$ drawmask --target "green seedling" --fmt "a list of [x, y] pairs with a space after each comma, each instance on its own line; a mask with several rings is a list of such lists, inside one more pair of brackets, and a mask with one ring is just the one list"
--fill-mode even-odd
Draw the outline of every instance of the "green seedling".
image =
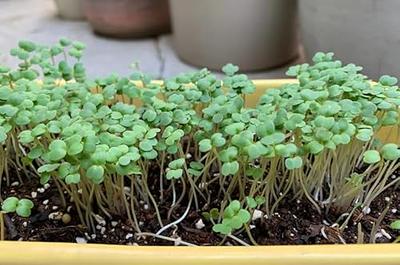
[[2, 211], [6, 213], [12, 213], [16, 212], [18, 216], [25, 217], [29, 217], [31, 214], [31, 210], [34, 206], [34, 205], [31, 200], [27, 199], [19, 199], [16, 197], [8, 197], [3, 201], [2, 206]]
[[[101, 214], [111, 218], [116, 214], [128, 220], [137, 233], [141, 231], [137, 221], [137, 212], [143, 202], [157, 219], [161, 233], [185, 219], [192, 210], [208, 211], [202, 215], [213, 224], [213, 231], [233, 238], [233, 233], [244, 228], [252, 241], [247, 225], [252, 211], [262, 210], [269, 216], [283, 202], [291, 199], [308, 200], [317, 211], [335, 209], [344, 213], [361, 205], [364, 210], [386, 189], [398, 183], [399, 178], [389, 178], [399, 170], [400, 149], [396, 143], [381, 143], [377, 138], [379, 130], [399, 125], [400, 91], [395, 77], [383, 75], [377, 83], [372, 83], [361, 72], [361, 67], [336, 60], [332, 53], [316, 53], [312, 63], [290, 67], [287, 74], [296, 78], [298, 82], [267, 90], [252, 107], [248, 107], [248, 100], [255, 90], [255, 85], [232, 64], [227, 64], [222, 69], [226, 76], [221, 80], [206, 69], [178, 75], [162, 82], [153, 82], [150, 76], [140, 72], [136, 64], [129, 76], [110, 75], [93, 80], [87, 78], [82, 58], [86, 47], [83, 43], [63, 38], [53, 45], [47, 46], [23, 40], [9, 53], [21, 61], [17, 67], [0, 66], [0, 175], [4, 180], [0, 185], [10, 185], [10, 170], [18, 172], [20, 179], [37, 177], [42, 184], [53, 182], [64, 202], [67, 195], [75, 202], [81, 223], [95, 231], [93, 216]], [[2, 210], [27, 216], [32, 207], [23, 199], [5, 199]], [[172, 206], [166, 215], [159, 208], [160, 204]], [[186, 207], [182, 214], [174, 211]]]
[[243, 225], [247, 224], [251, 218], [250, 213], [246, 210], [241, 208], [240, 202], [236, 200], [234, 200], [225, 208], [222, 223], [213, 225], [213, 230], [214, 232], [219, 233], [226, 235], [230, 234], [233, 231], [239, 229], [243, 227]]

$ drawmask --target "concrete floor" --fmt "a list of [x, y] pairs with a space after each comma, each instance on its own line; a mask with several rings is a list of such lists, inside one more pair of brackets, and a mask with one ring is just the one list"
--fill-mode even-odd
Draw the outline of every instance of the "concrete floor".
[[[52, 0], [0, 0], [0, 64], [12, 65], [15, 63], [9, 55], [10, 48], [15, 47], [19, 39], [25, 39], [46, 44], [53, 43], [63, 36], [84, 42], [88, 48], [83, 59], [89, 76], [94, 77], [109, 74], [113, 72], [120, 74], [128, 74], [130, 70], [129, 66], [134, 62], [138, 62], [142, 71], [152, 75], [156, 78], [167, 78], [183, 72], [192, 71], [198, 69], [181, 61], [174, 52], [171, 35], [164, 35], [154, 38], [127, 40], [120, 40], [101, 37], [94, 34], [86, 21], [69, 21], [58, 18], [54, 4]], [[248, 74], [253, 79], [276, 78], [282, 78], [288, 66], [284, 66], [279, 68], [261, 72], [252, 73]], [[291, 64], [302, 62], [304, 60], [301, 56]]]

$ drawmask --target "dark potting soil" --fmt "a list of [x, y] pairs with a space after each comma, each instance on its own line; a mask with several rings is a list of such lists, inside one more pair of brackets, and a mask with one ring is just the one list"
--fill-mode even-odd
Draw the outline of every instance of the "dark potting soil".
[[[399, 236], [400, 232], [392, 230], [389, 226], [391, 222], [400, 218], [400, 189], [390, 188], [376, 199], [372, 204], [370, 214], [364, 214], [357, 209], [352, 215], [346, 227], [342, 229], [334, 223], [340, 216], [332, 211], [327, 214], [319, 214], [307, 200], [287, 200], [270, 216], [264, 216], [252, 222], [251, 231], [254, 238], [259, 245], [280, 245], [315, 244], [371, 242], [375, 239], [377, 243], [392, 242]], [[138, 236], [129, 224], [128, 220], [115, 215], [112, 220], [99, 221], [95, 232], [91, 232], [86, 228], [79, 224], [79, 218], [73, 202], [68, 202], [66, 208], [62, 208], [59, 194], [55, 185], [41, 186], [36, 179], [20, 184], [15, 177], [10, 186], [3, 188], [2, 197], [13, 196], [23, 197], [31, 199], [35, 205], [30, 218], [22, 218], [14, 214], [4, 214], [4, 220], [7, 240], [39, 241], [54, 242], [70, 242], [141, 245], [174, 245], [174, 242], [147, 236]], [[196, 228], [196, 224], [202, 217], [202, 212], [193, 210], [187, 216], [176, 228], [171, 228], [162, 235], [197, 245], [220, 245], [223, 238], [211, 232], [213, 225], [203, 219], [205, 226], [201, 229]], [[138, 209], [138, 219], [142, 231], [155, 233], [159, 228], [157, 219], [152, 209], [145, 205], [141, 205], [142, 209]], [[171, 220], [177, 220], [185, 210], [185, 206], [172, 213]], [[164, 217], [169, 209], [169, 205], [159, 205], [161, 213]], [[221, 245], [239, 245], [236, 241], [229, 239], [223, 241]], [[250, 243], [245, 232], [236, 236], [245, 242]], [[374, 228], [375, 224], [386, 208], [387, 211], [382, 221]], [[359, 230], [363, 235], [361, 240]]]

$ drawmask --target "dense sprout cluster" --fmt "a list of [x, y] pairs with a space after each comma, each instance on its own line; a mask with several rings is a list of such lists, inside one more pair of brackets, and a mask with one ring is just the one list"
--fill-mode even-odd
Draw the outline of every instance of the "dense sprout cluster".
[[[256, 88], [246, 75], [238, 74], [238, 67], [231, 64], [222, 67], [226, 78], [219, 80], [205, 68], [195, 73], [182, 74], [162, 82], [154, 82], [145, 74], [135, 71], [128, 77], [111, 76], [90, 82], [85, 76], [85, 70], [80, 60], [85, 46], [81, 43], [63, 39], [51, 47], [41, 46], [24, 40], [10, 53], [23, 61], [16, 70], [0, 66], [0, 172], [9, 186], [11, 173], [17, 174], [22, 182], [27, 178], [39, 178], [42, 185], [49, 182], [56, 185], [65, 205], [64, 190], [72, 198], [83, 224], [94, 230], [94, 215], [100, 214], [110, 218], [115, 215], [126, 217], [137, 232], [141, 232], [137, 217], [141, 200], [151, 208], [158, 220], [160, 234], [182, 221], [190, 210], [201, 211], [217, 233], [233, 236], [234, 231], [246, 230], [253, 242], [249, 224], [254, 209], [261, 209], [269, 216], [283, 199], [308, 199], [318, 211], [334, 209], [345, 213], [355, 207], [367, 208], [373, 199], [399, 180], [390, 178], [399, 166], [400, 151], [395, 143], [382, 143], [376, 138], [380, 128], [399, 125], [400, 92], [395, 77], [383, 76], [378, 83], [373, 83], [360, 73], [361, 68], [352, 64], [345, 65], [334, 59], [332, 53], [316, 53], [312, 65], [304, 64], [289, 68], [287, 75], [298, 78], [298, 83], [290, 83], [278, 89], [267, 90], [255, 107], [247, 106], [246, 95], [252, 94]], [[172, 213], [182, 205], [187, 209], [179, 219], [173, 221]], [[8, 207], [12, 211], [18, 210], [20, 200], [12, 198]], [[170, 209], [165, 217], [159, 210], [160, 204], [169, 205]], [[32, 206], [23, 202], [25, 217]]]

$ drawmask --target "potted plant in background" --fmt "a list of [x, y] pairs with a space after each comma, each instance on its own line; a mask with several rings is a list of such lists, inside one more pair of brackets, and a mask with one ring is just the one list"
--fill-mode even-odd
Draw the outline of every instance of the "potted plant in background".
[[[33, 241], [155, 245], [170, 245], [170, 247], [147, 247], [8, 242], [0, 242], [0, 260], [6, 264], [107, 264], [114, 262], [121, 264], [222, 264], [397, 264], [400, 257], [399, 244], [343, 245], [348, 243], [392, 242], [399, 233], [399, 212], [392, 210], [400, 204], [399, 189], [400, 148], [398, 135], [390, 134], [399, 124], [400, 89], [395, 77], [384, 75], [375, 84], [360, 73], [361, 67], [336, 60], [331, 53], [316, 53], [312, 63], [290, 67], [286, 74], [295, 80], [250, 81], [233, 63], [222, 67], [225, 76], [221, 81], [206, 68], [162, 81], [153, 81], [145, 74], [135, 70], [127, 77], [113, 75], [89, 81], [81, 60], [86, 45], [63, 38], [49, 47], [22, 40], [10, 53], [22, 61], [15, 69], [0, 65], [0, 186], [2, 197], [0, 217], [0, 239]], [[320, 246], [252, 247], [246, 246], [271, 244], [312, 244]], [[195, 246], [210, 246], [201, 248], [174, 248], [178, 245]], [[326, 243], [342, 243], [343, 246], [321, 245]], [[24, 255], [18, 255], [23, 247]]]
[[58, 11], [58, 13], [61, 18], [73, 20], [79, 20], [84, 19], [84, 15], [82, 3], [83, 3], [83, 0], [54, 0], [55, 3]]
[[214, 69], [219, 69], [228, 61], [238, 65], [243, 71], [252, 71], [269, 68], [283, 64], [295, 58], [298, 54], [299, 47], [297, 29], [297, 1], [291, 0], [250, 0], [246, 1], [236, 0], [221, 0], [217, 1], [209, 0], [171, 0], [170, 5], [172, 21], [174, 44], [177, 54], [185, 61], [195, 65], [204, 66]]
[[84, 7], [85, 13], [90, 24], [95, 32], [104, 35], [123, 38], [132, 37], [143, 37], [156, 35], [170, 31], [170, 20], [167, 0], [96, 0], [84, 0]]
[[399, 66], [400, 56], [400, 51], [399, 47], [400, 39], [400, 17], [397, 12], [400, 8], [400, 1], [394, 0], [356, 0], [348, 1], [344, 0], [330, 1], [308, 0], [300, 0], [299, 7], [302, 41], [309, 59], [316, 52], [322, 50], [333, 51], [338, 56], [347, 60], [365, 66], [364, 72], [372, 78], [376, 79], [384, 73], [391, 74], [397, 76], [400, 74]]

